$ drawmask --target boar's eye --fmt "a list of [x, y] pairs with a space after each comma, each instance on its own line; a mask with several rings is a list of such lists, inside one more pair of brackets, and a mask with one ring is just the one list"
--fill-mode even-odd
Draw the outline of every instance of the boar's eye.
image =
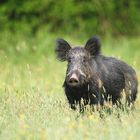
[[83, 62], [86, 62], [86, 59], [83, 59]]
[[87, 58], [85, 57], [84, 56], [82, 61], [85, 62], [83, 63], [87, 62]]

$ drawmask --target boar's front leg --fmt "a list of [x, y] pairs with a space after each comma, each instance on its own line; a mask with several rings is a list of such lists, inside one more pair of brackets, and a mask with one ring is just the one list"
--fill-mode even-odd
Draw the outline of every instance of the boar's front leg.
[[68, 100], [69, 106], [70, 104], [71, 109], [75, 110], [76, 108], [76, 101], [66, 92], [65, 91], [66, 95], [66, 96]]

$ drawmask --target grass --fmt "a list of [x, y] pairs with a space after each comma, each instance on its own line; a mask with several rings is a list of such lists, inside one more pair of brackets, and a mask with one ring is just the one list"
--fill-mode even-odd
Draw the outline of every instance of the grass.
[[[88, 109], [84, 114], [80, 114], [79, 111], [72, 111], [69, 107], [62, 88], [66, 67], [66, 63], [60, 63], [54, 58], [53, 48], [55, 36], [48, 37], [47, 42], [43, 37], [40, 43], [36, 44], [35, 51], [32, 52], [35, 42], [31, 44], [25, 41], [18, 41], [17, 45], [18, 51], [14, 50], [14, 49], [9, 52], [6, 50], [0, 52], [0, 122], [0, 140], [44, 140], [49, 139], [64, 140], [71, 139], [75, 140], [80, 139], [84, 139], [109, 140], [107, 139], [135, 140], [139, 139], [140, 121], [140, 99], [139, 94], [135, 105], [136, 109], [132, 111], [124, 111], [115, 107], [108, 110], [104, 109], [99, 112], [98, 111], [92, 112]], [[140, 48], [139, 49], [140, 42], [138, 38], [134, 39], [122, 38], [121, 40], [117, 40], [109, 38], [103, 40], [103, 52], [105, 55], [118, 57], [130, 64], [136, 69], [139, 81], [140, 81], [140, 65], [139, 56]], [[69, 41], [71, 40], [72, 44], [84, 44], [84, 39], [73, 39], [66, 37]], [[6, 44], [10, 45], [10, 41]], [[103, 114], [103, 118], [99, 117]]]

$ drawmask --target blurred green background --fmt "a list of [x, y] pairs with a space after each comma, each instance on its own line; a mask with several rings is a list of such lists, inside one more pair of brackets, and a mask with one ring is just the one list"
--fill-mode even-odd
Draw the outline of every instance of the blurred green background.
[[14, 33], [17, 32], [25, 32], [31, 35], [34, 35], [45, 28], [48, 28], [50, 32], [54, 33], [58, 32], [62, 33], [75, 34], [85, 34], [89, 36], [96, 34], [106, 35], [109, 31], [113, 36], [120, 35], [126, 35], [130, 36], [139, 34], [140, 32], [139, 26], [140, 18], [139, 14], [140, 4], [139, 0], [132, 0], [134, 1], [121, 0], [118, 1], [114, 0], [60, 0], [56, 2], [55, 0], [20, 0], [22, 1], [16, 0], [1, 0], [0, 11], [1, 15], [0, 20], [0, 26], [2, 31], [8, 30]]
[[56, 38], [63, 37], [67, 39], [73, 43], [77, 43], [84, 44], [86, 40], [90, 37], [94, 35], [100, 36], [103, 41], [107, 38], [107, 40], [112, 39], [116, 39], [120, 40], [124, 37], [131, 38], [137, 38], [140, 34], [140, 28], [139, 26], [140, 22], [140, 18], [139, 14], [140, 4], [139, 0], [128, 1], [126, 0], [89, 0], [57, 0], [59, 1], [51, 0], [1, 0], [0, 3], [0, 50], [8, 55], [14, 57], [15, 54], [19, 61], [22, 56], [26, 56], [27, 58], [32, 57], [33, 53], [38, 60], [38, 56], [40, 57], [44, 55], [51, 55], [53, 52], [53, 47], [55, 46], [55, 42]]

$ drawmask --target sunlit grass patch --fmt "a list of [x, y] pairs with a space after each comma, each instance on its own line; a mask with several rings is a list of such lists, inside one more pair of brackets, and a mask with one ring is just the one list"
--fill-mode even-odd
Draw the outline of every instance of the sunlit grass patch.
[[[32, 140], [37, 139], [35, 140], [57, 139], [55, 140], [64, 139], [71, 139], [75, 140], [80, 139], [102, 139], [106, 140], [111, 139], [132, 139], [136, 140], [139, 139], [140, 121], [140, 97], [138, 92], [138, 97], [135, 106], [135, 110], [129, 110], [129, 108], [124, 109], [108, 104], [102, 108], [92, 111], [88, 105], [84, 113], [80, 113], [78, 109], [74, 111], [70, 108], [67, 101], [62, 87], [64, 80], [66, 67], [66, 63], [62, 63], [58, 62], [53, 54], [49, 55], [53, 49], [49, 51], [47, 55], [42, 55], [42, 51], [45, 47], [43, 49], [39, 48], [40, 52], [33, 56], [32, 57], [33, 53], [28, 53], [32, 56], [27, 57], [27, 58], [23, 55], [19, 62], [15, 64], [15, 58], [18, 59], [15, 55], [12, 58], [12, 54], [9, 56], [3, 52], [0, 53], [0, 113], [0, 140], [17, 140], [21, 139]], [[137, 43], [139, 44], [139, 40], [130, 40], [126, 39], [123, 43], [115, 41], [115, 48], [110, 44], [110, 40], [103, 45], [105, 45], [103, 49], [104, 54], [108, 56], [112, 55], [119, 58], [124, 60], [135, 68], [138, 75], [138, 79], [140, 82], [140, 76], [139, 50]], [[33, 59], [33, 61], [28, 61], [28, 59]], [[40, 44], [46, 44], [45, 41]], [[130, 44], [135, 45], [132, 48]], [[122, 44], [122, 47], [117, 46]], [[138, 90], [140, 92], [140, 85]], [[37, 62], [34, 58], [38, 59]], [[76, 43], [76, 39], [73, 42]]]

